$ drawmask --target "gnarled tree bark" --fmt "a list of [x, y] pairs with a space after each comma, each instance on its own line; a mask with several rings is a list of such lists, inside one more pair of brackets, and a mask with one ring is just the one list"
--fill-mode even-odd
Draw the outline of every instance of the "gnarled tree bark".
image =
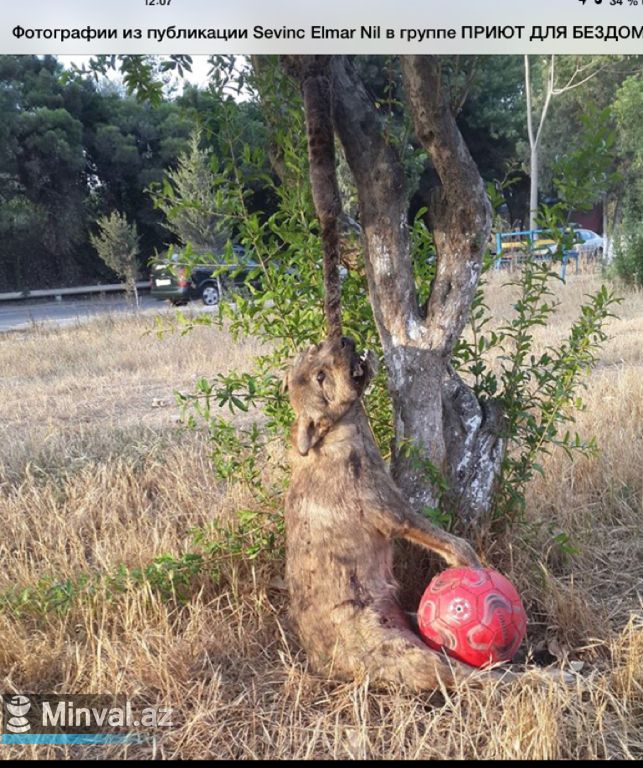
[[347, 58], [334, 56], [332, 63], [335, 126], [358, 188], [369, 292], [385, 356], [396, 419], [396, 449], [393, 462], [393, 475], [415, 509], [438, 506], [439, 490], [430, 484], [419, 460], [428, 459], [446, 478], [449, 489], [442, 501], [466, 523], [476, 522], [488, 509], [505, 448], [501, 435], [502, 414], [493, 406], [484, 407], [449, 364], [453, 348], [465, 325], [481, 272], [483, 250], [490, 232], [491, 212], [482, 179], [456, 125], [445, 96], [437, 58], [413, 56], [400, 59], [416, 134], [431, 158], [440, 181], [430, 201], [430, 217], [437, 254], [436, 274], [424, 317], [418, 305], [413, 278], [407, 220], [407, 206], [401, 162], [383, 134], [381, 122], [362, 82]]
[[439, 59], [427, 56], [411, 56], [401, 58], [403, 76], [416, 134], [431, 158], [442, 185], [434, 193], [430, 208], [431, 225], [437, 253], [437, 269], [428, 303], [426, 322], [429, 347], [444, 367], [442, 379], [443, 427], [446, 455], [445, 475], [449, 486], [446, 501], [465, 523], [474, 522], [489, 509], [494, 485], [504, 456], [505, 442], [502, 438], [502, 412], [495, 403], [481, 404], [473, 392], [453, 371], [448, 362], [469, 315], [482, 268], [483, 252], [489, 237], [492, 219], [491, 207], [479, 172], [457, 126], [446, 99]]

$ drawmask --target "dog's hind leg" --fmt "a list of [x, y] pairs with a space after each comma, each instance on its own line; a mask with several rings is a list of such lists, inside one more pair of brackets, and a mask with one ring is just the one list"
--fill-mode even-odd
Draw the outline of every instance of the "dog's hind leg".
[[477, 686], [501, 681], [506, 682], [516, 678], [514, 673], [502, 669], [481, 670], [447, 657], [444, 653], [432, 650], [409, 629], [392, 628], [382, 630], [380, 643], [372, 648], [367, 659], [363, 659], [365, 670], [371, 679], [395, 683], [401, 683], [415, 691], [434, 690], [443, 688], [452, 689], [465, 682]]

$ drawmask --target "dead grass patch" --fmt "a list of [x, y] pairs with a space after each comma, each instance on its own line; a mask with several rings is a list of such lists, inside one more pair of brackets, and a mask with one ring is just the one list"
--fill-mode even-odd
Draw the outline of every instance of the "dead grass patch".
[[[145, 587], [115, 597], [100, 591], [62, 614], [21, 616], [0, 612], [0, 669], [4, 691], [124, 693], [136, 704], [173, 706], [176, 724], [148, 743], [125, 747], [3, 747], [4, 757], [274, 758], [631, 759], [643, 757], [643, 471], [643, 294], [631, 292], [619, 309], [620, 319], [610, 321], [610, 339], [587, 385], [586, 410], [577, 417], [579, 432], [596, 435], [602, 450], [597, 458], [571, 461], [556, 453], [545, 461], [545, 478], [537, 477], [528, 490], [528, 513], [532, 526], [486, 544], [488, 556], [517, 583], [530, 610], [532, 651], [584, 664], [576, 686], [564, 687], [533, 672], [511, 686], [413, 695], [401, 689], [374, 689], [367, 680], [344, 685], [312, 675], [289, 630], [278, 562], [229, 560], [218, 584], [203, 578], [185, 604], [165, 600]], [[122, 563], [135, 567], [165, 552], [180, 554], [191, 549], [191, 528], [227, 518], [242, 501], [238, 487], [216, 487], [209, 470], [207, 441], [177, 424], [172, 390], [189, 388], [196, 377], [246, 365], [256, 345], [233, 346], [223, 332], [198, 327], [188, 338], [146, 336], [150, 319], [119, 318], [74, 328], [34, 330], [0, 338], [0, 514], [2, 521], [0, 591], [34, 583], [46, 575], [70, 579], [80, 572], [106, 572]], [[539, 345], [555, 344], [570, 323], [583, 295], [598, 285], [594, 276], [582, 275], [557, 288], [563, 304], [560, 322], [540, 332]], [[510, 312], [511, 295], [492, 280], [488, 296], [497, 319]], [[556, 530], [568, 531], [580, 554], [568, 558], [551, 537]]]

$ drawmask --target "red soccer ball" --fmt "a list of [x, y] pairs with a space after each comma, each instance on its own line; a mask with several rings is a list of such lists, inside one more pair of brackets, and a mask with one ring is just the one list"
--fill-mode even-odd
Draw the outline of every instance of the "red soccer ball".
[[474, 667], [482, 667], [493, 663], [510, 661], [520, 645], [526, 633], [527, 617], [516, 589], [507, 578], [493, 570], [462, 567], [447, 569], [434, 577], [422, 596], [417, 614], [420, 633], [427, 644], [436, 650], [443, 649], [451, 656]]

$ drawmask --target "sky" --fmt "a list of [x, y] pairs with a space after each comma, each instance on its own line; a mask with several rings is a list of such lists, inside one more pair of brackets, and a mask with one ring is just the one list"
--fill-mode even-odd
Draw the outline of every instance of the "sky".
[[[210, 68], [207, 55], [194, 55], [192, 58], [192, 72], [185, 75], [186, 79], [191, 83], [200, 87], [205, 87], [208, 83], [207, 73]], [[74, 55], [58, 55], [58, 59], [67, 69], [74, 64], [80, 67], [89, 64], [90, 56]], [[115, 71], [109, 78], [118, 82], [121, 76]]]

